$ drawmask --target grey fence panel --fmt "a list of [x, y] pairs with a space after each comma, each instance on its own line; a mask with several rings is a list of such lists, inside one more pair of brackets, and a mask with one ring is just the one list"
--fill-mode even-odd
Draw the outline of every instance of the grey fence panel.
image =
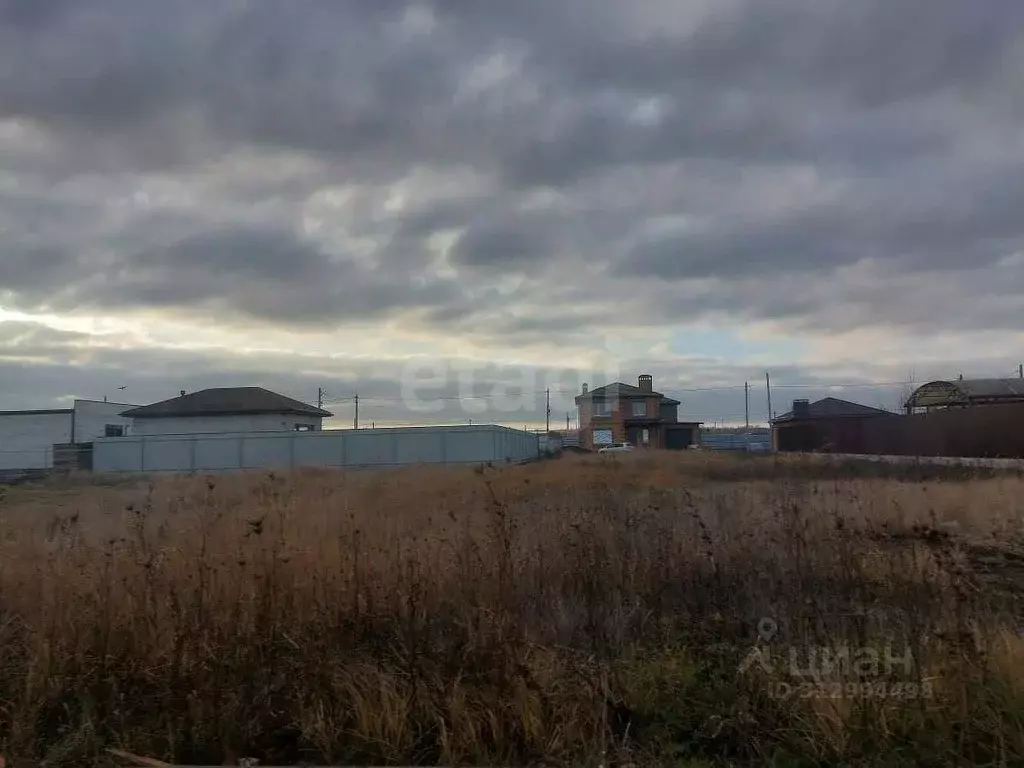
[[190, 439], [173, 439], [156, 441], [146, 440], [143, 469], [147, 470], [164, 471], [190, 471], [193, 467], [193, 450], [194, 442]]
[[293, 450], [293, 466], [300, 467], [336, 467], [343, 466], [345, 458], [345, 446], [346, 440], [345, 433], [329, 431], [304, 435], [301, 439], [292, 440]]
[[539, 439], [537, 435], [495, 426], [468, 426], [397, 429], [328, 431], [313, 433], [258, 433], [219, 435], [189, 435], [132, 437], [99, 439], [94, 442], [93, 467], [96, 472], [138, 472], [223, 471], [318, 466], [322, 467], [345, 466], [363, 467], [420, 464], [467, 463], [531, 459], [539, 455]]
[[[411, 430], [404, 434], [394, 436], [395, 442], [395, 463], [400, 464], [441, 463], [446, 461], [445, 452], [446, 432], [438, 430]], [[449, 434], [453, 442], [462, 436], [457, 433]]]
[[143, 470], [142, 459], [141, 441], [128, 438], [123, 438], [119, 440], [103, 442], [98, 445], [94, 443], [94, 470], [108, 472], [130, 472]]
[[266, 468], [266, 469], [281, 468], [286, 469], [292, 467], [292, 453], [293, 447], [297, 441], [293, 435], [289, 434], [280, 435], [272, 435], [242, 438], [242, 466], [247, 469]]
[[396, 447], [396, 435], [388, 431], [375, 430], [347, 432], [345, 439], [345, 453], [342, 464], [352, 466], [368, 466], [397, 464]]
[[496, 455], [495, 446], [496, 431], [492, 430], [473, 430], [447, 433], [446, 456], [446, 461], [452, 463], [461, 463], [481, 461], [493, 461]]
[[[242, 469], [242, 438], [234, 436], [230, 437], [212, 436], [197, 436], [189, 438], [195, 444], [193, 469], [202, 471], [233, 470]], [[154, 466], [150, 467], [147, 461], [147, 467], [155, 471], [159, 471], [158, 467]], [[155, 442], [155, 438], [150, 438], [146, 442]]]

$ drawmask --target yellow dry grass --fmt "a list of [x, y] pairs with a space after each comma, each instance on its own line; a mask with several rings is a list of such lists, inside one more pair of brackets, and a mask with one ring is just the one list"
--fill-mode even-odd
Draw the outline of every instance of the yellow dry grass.
[[[524, 466], [130, 479], [84, 478], [6, 489], [0, 502], [0, 752], [62, 764], [87, 763], [110, 746], [173, 761], [215, 764], [227, 753], [253, 755], [268, 763], [312, 761], [396, 764], [699, 760], [889, 761], [913, 764], [960, 759], [1009, 764], [1024, 759], [1024, 705], [1019, 632], [1024, 481], [1019, 476], [819, 463], [807, 459], [648, 454], [607, 459], [571, 457]], [[884, 679], [891, 684], [929, 681], [930, 697], [778, 697], [771, 694], [786, 669], [762, 675], [737, 671], [766, 616], [779, 624], [771, 648], [893, 647], [913, 650], [914, 670]], [[834, 672], [831, 681], [849, 682], [849, 670]]]

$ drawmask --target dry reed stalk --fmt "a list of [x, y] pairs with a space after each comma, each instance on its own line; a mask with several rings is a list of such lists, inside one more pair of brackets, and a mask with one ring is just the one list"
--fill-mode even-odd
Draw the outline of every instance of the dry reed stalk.
[[[1023, 717], [1012, 669], [1020, 649], [992, 638], [1015, 636], [1023, 569], [1016, 570], [1022, 540], [1021, 477], [1003, 474], [824, 464], [810, 460], [655, 454], [609, 462], [575, 458], [505, 469], [419, 468], [390, 472], [318, 472], [25, 487], [9, 490], [0, 509], [0, 702], [0, 748], [59, 764], [86, 764], [114, 741], [138, 752], [206, 763], [232, 748], [273, 762], [504, 763], [679, 757], [766, 760], [783, 751], [838, 762], [914, 740], [931, 741], [917, 757], [943, 756], [952, 743], [980, 758], [1024, 759]], [[927, 702], [781, 702], [767, 695], [763, 682], [736, 674], [763, 616], [779, 621], [777, 644], [803, 646], [907, 644], [921, 661], [916, 676], [941, 676], [937, 699]]]

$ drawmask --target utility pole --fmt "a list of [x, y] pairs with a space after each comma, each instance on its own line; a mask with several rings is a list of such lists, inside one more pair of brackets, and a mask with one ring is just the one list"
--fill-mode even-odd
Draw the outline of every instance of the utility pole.
[[550, 434], [550, 418], [551, 414], [550, 397], [550, 387], [546, 391], [546, 425], [545, 434]]
[[324, 391], [322, 387], [318, 387], [318, 408], [322, 410], [323, 406]]
[[354, 397], [354, 429], [358, 430], [359, 426], [359, 397], [357, 392]]
[[745, 416], [746, 428], [749, 432], [750, 425], [749, 408], [749, 382], [745, 382], [744, 388], [745, 390]]
[[773, 417], [772, 406], [771, 394], [770, 379], [770, 374], [766, 370], [766, 386], [767, 394], [768, 414], [768, 418], [769, 426], [771, 426], [771, 422]]
[[1019, 378], [1024, 379], [1024, 363], [1023, 363], [1021, 364], [1020, 364], [1018, 369], [1019, 377]]
[[566, 414], [566, 431], [568, 432], [570, 429], [570, 414], [568, 411]]

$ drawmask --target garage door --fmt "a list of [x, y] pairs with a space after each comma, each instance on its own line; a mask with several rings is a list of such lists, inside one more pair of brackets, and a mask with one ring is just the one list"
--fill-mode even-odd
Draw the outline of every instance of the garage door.
[[593, 432], [593, 443], [596, 445], [610, 445], [613, 441], [613, 432], [609, 429], [595, 429]]
[[688, 448], [693, 442], [693, 430], [682, 428], [677, 429], [669, 429], [666, 434], [666, 448], [673, 450], [680, 450]]

